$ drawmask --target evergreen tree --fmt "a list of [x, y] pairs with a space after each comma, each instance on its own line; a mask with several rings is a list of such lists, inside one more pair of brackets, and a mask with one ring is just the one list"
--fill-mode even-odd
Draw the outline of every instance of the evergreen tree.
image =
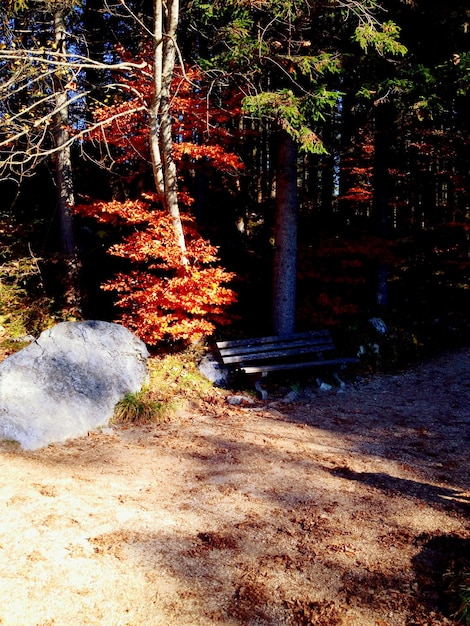
[[[273, 286], [274, 332], [288, 334], [294, 331], [296, 268], [295, 230], [292, 226], [292, 209], [297, 203], [297, 187], [296, 152], [289, 145], [293, 140], [301, 151], [320, 154], [326, 152], [318, 128], [339, 99], [343, 49], [337, 45], [341, 37], [353, 38], [364, 51], [371, 47], [380, 54], [404, 54], [405, 48], [398, 40], [399, 28], [391, 21], [381, 23], [375, 13], [375, 2], [294, 3], [287, 0], [275, 0], [254, 5], [243, 2], [215, 3], [208, 5], [195, 0], [190, 7], [203, 11], [207, 26], [207, 38], [214, 43], [208, 48], [209, 56], [201, 64], [206, 70], [214, 72], [219, 68], [225, 68], [224, 79], [235, 81], [246, 95], [244, 102], [245, 112], [252, 117], [267, 120], [274, 125], [281, 158], [276, 179], [276, 211], [275, 256]], [[293, 161], [291, 167], [286, 168], [285, 159], [288, 153]]]

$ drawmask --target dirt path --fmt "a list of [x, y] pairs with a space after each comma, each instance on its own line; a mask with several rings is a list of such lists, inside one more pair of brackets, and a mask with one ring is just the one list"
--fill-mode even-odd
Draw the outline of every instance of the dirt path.
[[4, 443], [0, 454], [1, 518], [0, 526], [0, 624], [11, 626], [139, 626], [256, 625], [433, 626], [454, 623], [444, 616], [438, 582], [453, 554], [470, 553], [470, 349], [428, 363], [401, 376], [381, 377], [348, 386], [342, 394], [304, 395], [289, 404], [272, 401], [246, 408], [215, 402], [214, 406], [160, 426], [112, 430], [34, 452], [24, 453]]

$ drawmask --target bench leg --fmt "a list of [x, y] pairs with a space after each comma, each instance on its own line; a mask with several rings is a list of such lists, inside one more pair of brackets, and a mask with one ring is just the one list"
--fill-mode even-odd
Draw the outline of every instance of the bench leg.
[[338, 384], [341, 389], [344, 389], [346, 386], [345, 382], [340, 379], [338, 371], [334, 371], [333, 373], [333, 377]]
[[261, 387], [262, 378], [266, 377], [267, 374], [263, 372], [261, 375], [261, 377], [257, 377], [254, 384], [255, 388], [259, 395], [262, 400], [266, 400], [268, 398], [268, 394], [266, 390]]

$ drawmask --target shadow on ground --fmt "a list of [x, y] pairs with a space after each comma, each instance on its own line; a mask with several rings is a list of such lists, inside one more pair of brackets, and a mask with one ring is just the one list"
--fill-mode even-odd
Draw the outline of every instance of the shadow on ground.
[[466, 515], [470, 515], [470, 498], [463, 492], [457, 489], [440, 485], [433, 485], [423, 482], [391, 476], [382, 472], [356, 472], [346, 467], [337, 467], [330, 471], [333, 475], [350, 480], [354, 480], [395, 495], [403, 495], [410, 498], [419, 499], [428, 504], [434, 506], [447, 510], [455, 510]]
[[[448, 534], [431, 536], [426, 533], [416, 539], [416, 544], [420, 546], [420, 550], [413, 560], [413, 565], [418, 586], [419, 599], [429, 612], [441, 612], [449, 616], [458, 617], [459, 607], [460, 602], [455, 583], [460, 581], [463, 572], [469, 570], [470, 564], [470, 539], [465, 539], [455, 535]], [[467, 623], [463, 621], [458, 623]]]

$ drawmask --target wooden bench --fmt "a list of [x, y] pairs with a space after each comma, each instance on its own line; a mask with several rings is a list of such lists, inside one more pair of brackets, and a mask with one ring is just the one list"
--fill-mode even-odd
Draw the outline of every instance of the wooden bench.
[[[331, 369], [335, 370], [342, 369], [347, 365], [357, 363], [360, 359], [352, 357], [342, 357], [337, 355], [333, 340], [328, 329], [282, 336], [274, 336], [217, 342], [217, 347], [221, 363], [230, 371], [248, 374], [260, 374], [265, 375], [271, 372], [313, 368]], [[261, 391], [257, 385], [257, 390]]]

